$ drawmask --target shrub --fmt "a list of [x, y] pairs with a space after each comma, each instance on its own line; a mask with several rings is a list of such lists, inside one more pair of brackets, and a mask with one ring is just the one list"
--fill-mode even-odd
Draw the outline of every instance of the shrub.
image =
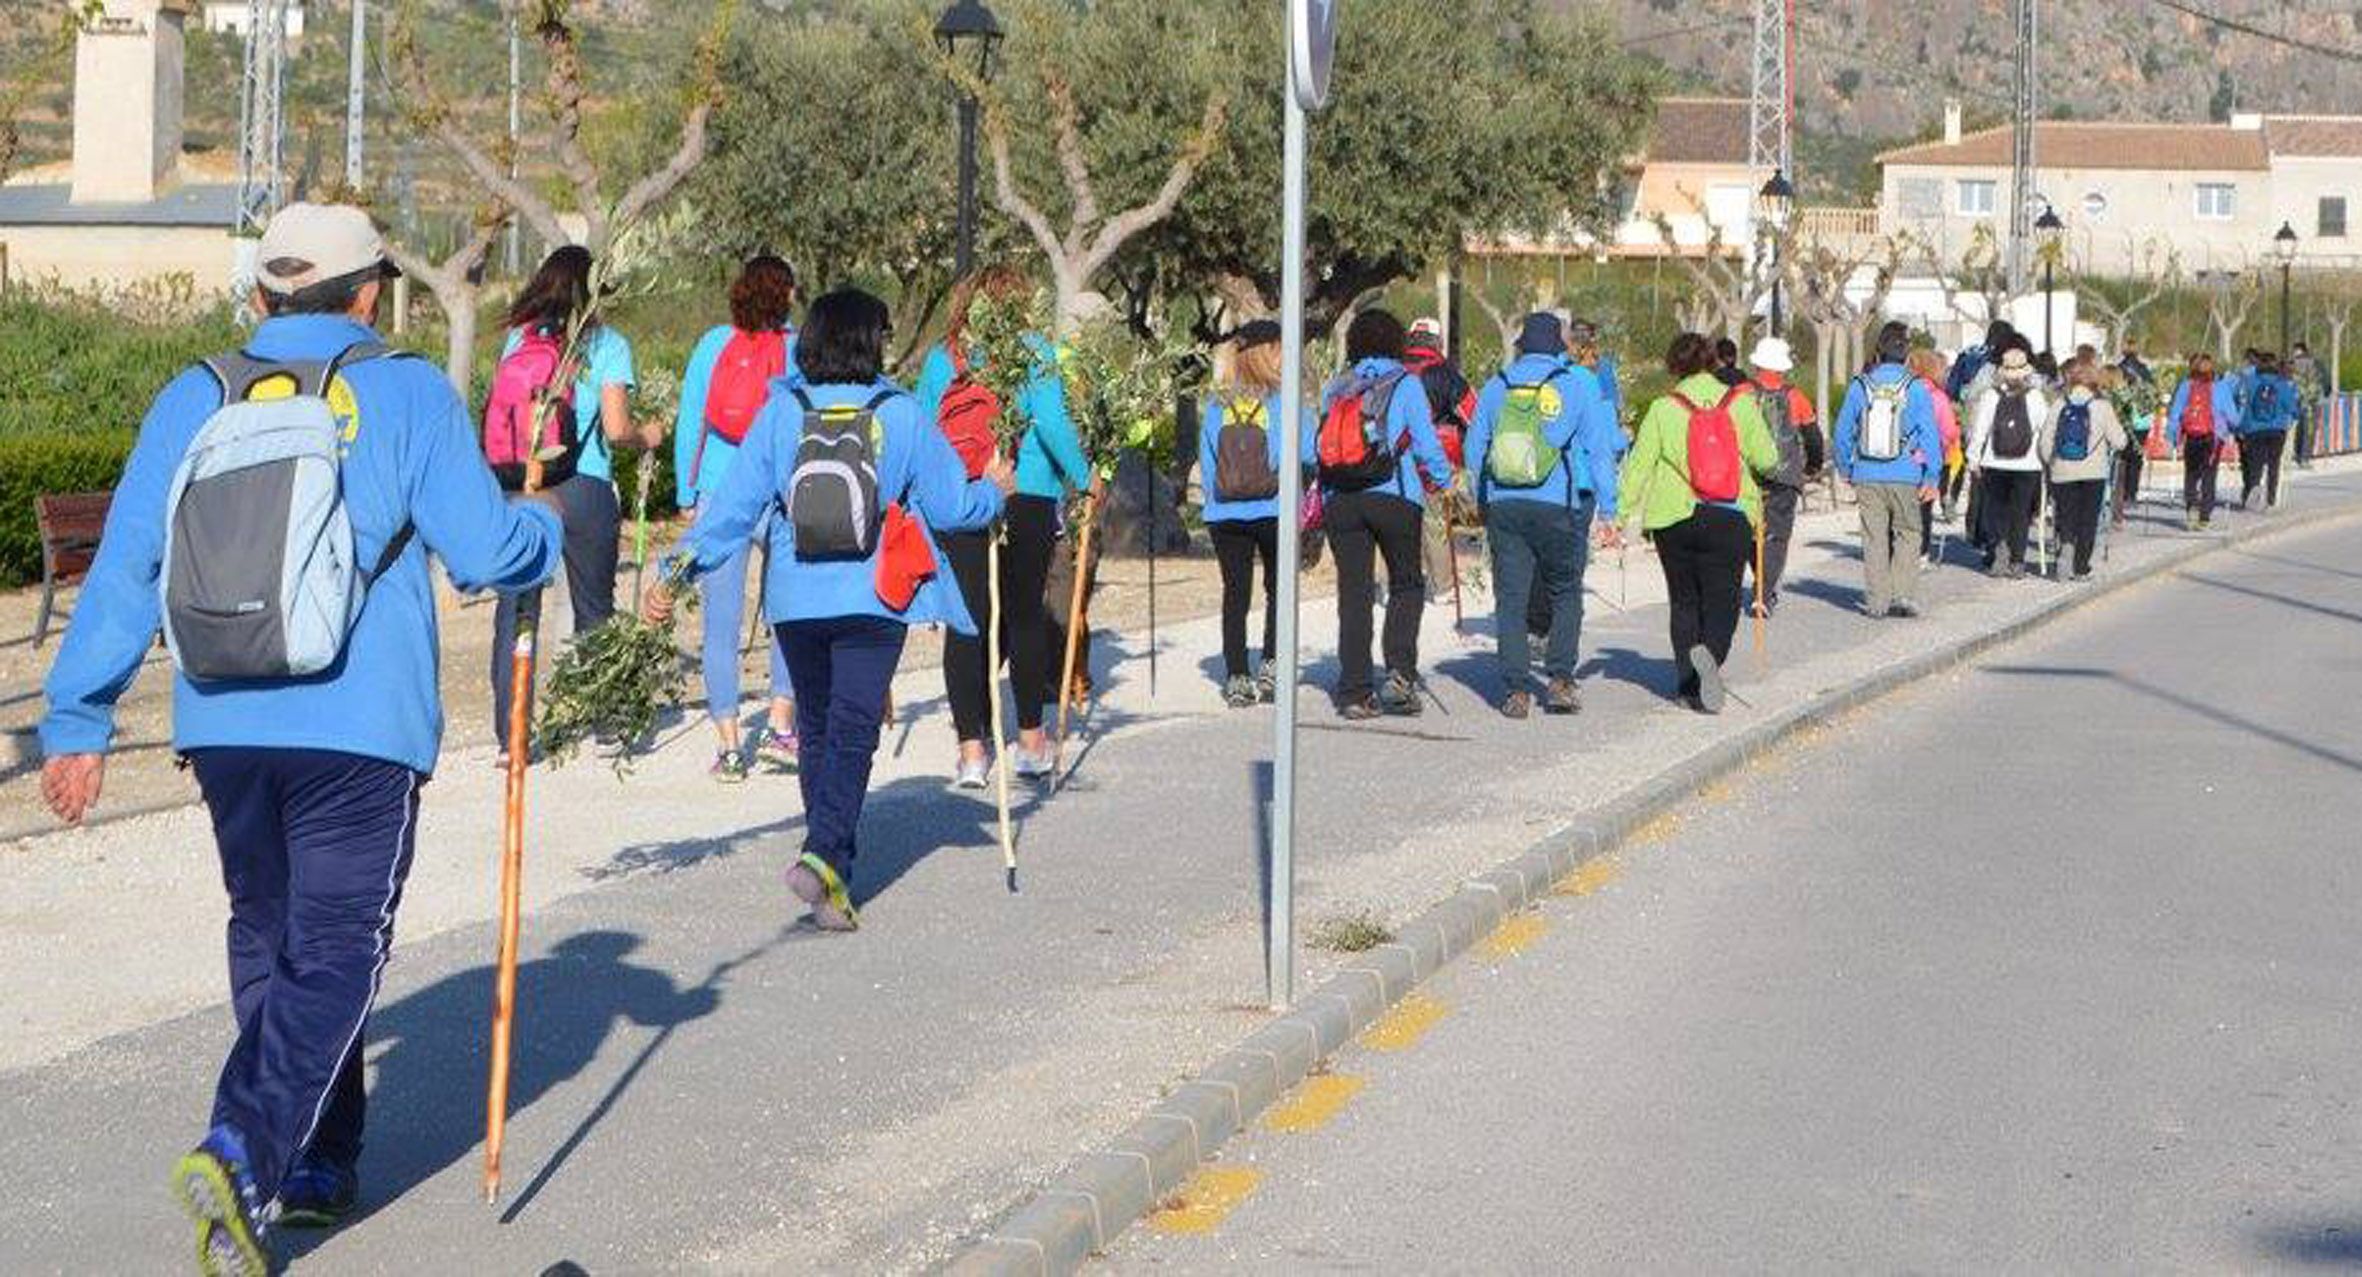
[[0, 585], [15, 587], [40, 580], [41, 558], [35, 499], [39, 495], [108, 490], [115, 486], [135, 437], [129, 430], [64, 434], [0, 434]]
[[142, 322], [149, 317], [97, 297], [67, 293], [12, 292], [0, 298], [0, 435], [59, 432], [118, 433], [136, 428], [154, 395], [174, 376], [205, 357], [236, 348], [242, 335], [225, 310], [177, 322]]

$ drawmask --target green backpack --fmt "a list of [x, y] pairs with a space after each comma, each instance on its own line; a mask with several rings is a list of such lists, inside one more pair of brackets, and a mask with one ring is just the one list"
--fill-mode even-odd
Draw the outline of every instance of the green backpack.
[[1487, 475], [1492, 482], [1506, 488], [1527, 489], [1542, 486], [1555, 471], [1561, 459], [1560, 451], [1549, 444], [1545, 432], [1545, 422], [1555, 418], [1564, 405], [1545, 413], [1543, 399], [1558, 399], [1559, 393], [1546, 381], [1529, 384], [1509, 383], [1503, 405], [1497, 417], [1486, 460]]

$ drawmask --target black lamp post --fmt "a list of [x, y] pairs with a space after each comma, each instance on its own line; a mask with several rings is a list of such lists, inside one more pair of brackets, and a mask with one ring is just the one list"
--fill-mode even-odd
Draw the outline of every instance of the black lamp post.
[[2289, 222], [2284, 221], [2273, 241], [2275, 255], [2280, 265], [2282, 280], [2280, 307], [2280, 354], [2285, 358], [2291, 349], [2291, 332], [2292, 270], [2299, 243], [2299, 237]]
[[1772, 336], [1784, 333], [1782, 282], [1784, 271], [1782, 248], [1785, 233], [1796, 195], [1794, 187], [1783, 170], [1775, 169], [1772, 176], [1758, 193], [1759, 206], [1764, 222], [1770, 229], [1772, 277], [1770, 296], [1770, 320]]
[[2055, 267], [2063, 241], [2065, 226], [2053, 207], [2046, 205], [2045, 210], [2034, 226], [2040, 240], [2044, 270], [2043, 280], [2044, 316], [2044, 354], [2055, 356], [2054, 332], [2055, 322]]
[[[977, 222], [978, 132], [979, 101], [974, 93], [963, 90], [959, 101], [958, 201], [955, 268], [957, 277], [966, 278], [973, 266]], [[978, 79], [989, 81], [993, 72], [992, 55], [1003, 34], [999, 21], [981, 0], [955, 0], [935, 25], [935, 34], [946, 55], [956, 60], [972, 56]]]

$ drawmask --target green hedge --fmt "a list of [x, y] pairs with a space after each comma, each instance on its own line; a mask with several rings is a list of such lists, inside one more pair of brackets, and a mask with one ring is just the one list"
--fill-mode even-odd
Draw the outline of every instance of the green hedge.
[[135, 438], [131, 431], [44, 435], [0, 434], [0, 586], [19, 586], [40, 580], [42, 559], [34, 499], [40, 495], [108, 490], [115, 486]]
[[38, 299], [26, 292], [0, 296], [0, 435], [60, 432], [117, 432], [135, 429], [155, 395], [171, 378], [206, 357], [236, 348], [243, 336], [222, 310], [200, 319], [149, 324], [98, 301], [75, 297]]

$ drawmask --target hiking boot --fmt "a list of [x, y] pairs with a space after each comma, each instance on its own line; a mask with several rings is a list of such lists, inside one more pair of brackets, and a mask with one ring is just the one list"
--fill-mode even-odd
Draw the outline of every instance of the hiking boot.
[[1698, 677], [1697, 702], [1703, 712], [1711, 715], [1721, 713], [1726, 701], [1727, 691], [1720, 665], [1703, 644], [1692, 647], [1689, 657]]
[[257, 1189], [249, 1171], [242, 1139], [232, 1127], [216, 1126], [199, 1146], [181, 1158], [173, 1169], [171, 1186], [184, 1211], [197, 1225], [197, 1258], [200, 1271], [210, 1277], [267, 1277], [273, 1270]]
[[1424, 711], [1420, 698], [1420, 684], [1415, 680], [1398, 673], [1392, 673], [1378, 694], [1379, 705], [1387, 715], [1416, 718]]
[[811, 911], [814, 922], [821, 930], [831, 932], [851, 932], [858, 928], [858, 917], [842, 878], [823, 860], [813, 853], [804, 853], [785, 875], [788, 887]]
[[1530, 692], [1519, 690], [1508, 694], [1498, 707], [1504, 717], [1514, 720], [1524, 720], [1530, 716], [1534, 698]]
[[767, 725], [760, 729], [754, 744], [745, 754], [743, 761], [749, 770], [757, 760], [776, 770], [786, 772], [795, 772], [800, 764], [800, 745], [798, 737], [792, 730], [784, 732]]
[[1349, 722], [1362, 722], [1375, 720], [1383, 716], [1384, 711], [1375, 695], [1344, 703], [1338, 706], [1339, 717]]
[[989, 755], [972, 758], [963, 758], [957, 763], [952, 784], [953, 788], [962, 790], [983, 791], [989, 787], [992, 765]]
[[277, 1226], [293, 1229], [324, 1229], [338, 1226], [351, 1216], [358, 1202], [358, 1179], [352, 1170], [306, 1154], [282, 1181], [278, 1196]]
[[1255, 678], [1255, 684], [1258, 700], [1266, 705], [1272, 703], [1276, 700], [1277, 677], [1277, 664], [1268, 658], [1263, 661]]
[[1227, 706], [1234, 709], [1241, 709], [1256, 706], [1262, 699], [1255, 680], [1244, 674], [1230, 676], [1225, 682], [1223, 695]]
[[743, 751], [724, 748], [718, 752], [708, 772], [710, 778], [719, 783], [735, 784], [745, 780], [749, 770], [747, 756]]
[[1578, 686], [1574, 679], [1567, 677], [1558, 677], [1550, 680], [1543, 697], [1543, 705], [1546, 713], [1553, 715], [1569, 715], [1579, 713], [1582, 707]]

